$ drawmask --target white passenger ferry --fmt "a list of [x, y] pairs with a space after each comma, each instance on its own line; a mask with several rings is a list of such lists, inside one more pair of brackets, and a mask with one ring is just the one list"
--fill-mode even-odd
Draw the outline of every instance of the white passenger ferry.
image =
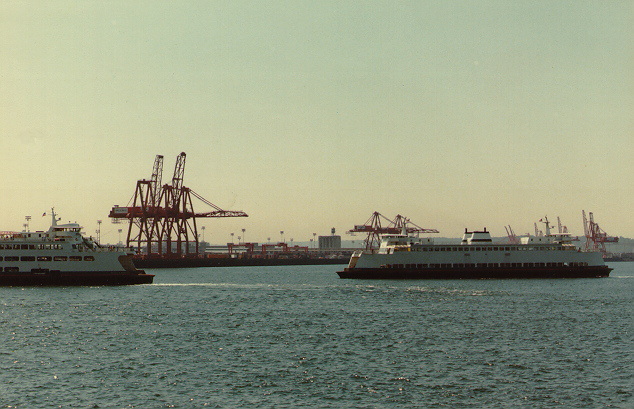
[[401, 235], [384, 235], [378, 251], [358, 251], [352, 254], [348, 267], [337, 273], [342, 278], [403, 279], [520, 278], [562, 278], [607, 277], [612, 269], [605, 265], [600, 252], [588, 252], [582, 251], [574, 245], [568, 233], [557, 233], [551, 234], [549, 224], [546, 220], [546, 235], [521, 237], [521, 244], [500, 244], [493, 243], [489, 232], [485, 229], [481, 231], [465, 231], [460, 245], [434, 244], [432, 238], [420, 238], [407, 235], [404, 228]]
[[92, 240], [81, 235], [81, 226], [75, 223], [57, 224], [56, 213], [52, 211], [52, 223], [48, 231], [27, 232], [0, 232], [0, 286], [44, 285], [119, 285], [153, 283], [153, 276], [135, 268], [130, 254], [119, 248], [102, 247]]

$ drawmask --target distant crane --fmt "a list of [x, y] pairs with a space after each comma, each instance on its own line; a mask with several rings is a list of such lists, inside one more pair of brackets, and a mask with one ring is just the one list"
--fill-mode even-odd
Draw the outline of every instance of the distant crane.
[[585, 251], [600, 251], [605, 255], [607, 251], [604, 243], [617, 243], [619, 239], [618, 237], [610, 236], [604, 231], [600, 227], [594, 220], [593, 213], [589, 212], [587, 217], [584, 209], [582, 213], [584, 228], [584, 233], [586, 238]]
[[[183, 186], [186, 154], [182, 152], [177, 158], [171, 184], [161, 184], [163, 165], [163, 155], [156, 155], [150, 180], [138, 180], [131, 207], [124, 207], [114, 206], [110, 212], [109, 217], [116, 221], [126, 218], [129, 222], [126, 246], [135, 247], [140, 254], [144, 250], [147, 255], [154, 254], [161, 256], [181, 256], [191, 254], [192, 244], [194, 248], [193, 254], [199, 254], [199, 245], [196, 218], [225, 217], [249, 217], [245, 212], [224, 210], [210, 202], [189, 188]], [[214, 209], [213, 211], [198, 213], [193, 210], [192, 196]], [[173, 246], [175, 241], [176, 247], [173, 253]]]
[[[380, 235], [385, 234], [400, 234], [405, 227], [407, 234], [434, 233], [440, 233], [435, 229], [429, 229], [423, 228], [413, 223], [407, 218], [401, 215], [397, 215], [392, 221], [380, 213], [375, 211], [365, 223], [361, 225], [355, 225], [353, 229], [349, 230], [347, 234], [362, 233], [367, 233], [367, 237], [364, 241], [366, 250], [370, 250], [378, 248], [380, 244]], [[383, 226], [382, 222], [387, 223], [387, 226]]]
[[[560, 217], [558, 215], [557, 219], [558, 227], [558, 233], [563, 234], [567, 234], [570, 232], [569, 231], [567, 227], [568, 226], [562, 225]], [[570, 240], [575, 241], [579, 241], [579, 237], [577, 236], [570, 236]]]
[[510, 225], [506, 226], [505, 225], [505, 230], [506, 230], [509, 242], [509, 244], [520, 244], [520, 240], [516, 235]]

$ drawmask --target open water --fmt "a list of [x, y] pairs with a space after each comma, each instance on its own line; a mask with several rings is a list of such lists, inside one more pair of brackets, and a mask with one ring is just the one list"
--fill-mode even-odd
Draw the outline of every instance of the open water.
[[0, 288], [0, 407], [7, 408], [383, 408], [483, 407], [500, 408], [633, 408], [634, 263], [614, 263], [611, 278], [559, 280], [369, 281], [340, 280], [335, 273], [339, 266], [300, 266], [155, 270], [155, 284], [123, 287], [46, 288]]

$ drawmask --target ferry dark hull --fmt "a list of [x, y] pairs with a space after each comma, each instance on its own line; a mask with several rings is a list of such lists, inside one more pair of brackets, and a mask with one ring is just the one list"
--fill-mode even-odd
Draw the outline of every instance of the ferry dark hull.
[[32, 272], [0, 273], [0, 286], [113, 286], [143, 284], [151, 284], [155, 275], [147, 274], [141, 270], [133, 273], [127, 272], [61, 272], [57, 271], [39, 272]]
[[534, 267], [500, 268], [474, 267], [470, 268], [429, 268], [421, 269], [399, 268], [347, 268], [337, 273], [340, 278], [357, 279], [528, 279], [539, 278], [543, 279], [560, 278], [593, 278], [608, 277], [612, 268], [605, 266], [580, 266]]

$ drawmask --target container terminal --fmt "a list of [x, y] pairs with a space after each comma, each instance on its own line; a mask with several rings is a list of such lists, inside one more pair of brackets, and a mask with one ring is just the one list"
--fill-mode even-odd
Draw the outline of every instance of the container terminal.
[[[129, 206], [112, 206], [109, 216], [114, 223], [128, 222], [126, 246], [136, 252], [134, 263], [141, 268], [221, 266], [269, 265], [320, 264], [347, 264], [353, 249], [342, 249], [340, 236], [319, 236], [320, 249], [315, 249], [299, 246], [289, 246], [286, 242], [261, 244], [255, 243], [229, 243], [223, 248], [205, 246], [201, 248], [196, 220], [202, 218], [248, 217], [248, 214], [240, 210], [225, 210], [214, 204], [183, 184], [186, 159], [186, 154], [182, 152], [177, 156], [173, 176], [170, 183], [162, 184], [163, 162], [164, 156], [156, 155], [150, 178], [137, 181], [133, 197]], [[193, 205], [194, 198], [208, 206], [210, 210], [202, 212], [195, 211]]]
[[[162, 184], [163, 164], [163, 155], [156, 155], [150, 178], [137, 180], [133, 197], [129, 206], [113, 206], [109, 214], [113, 223], [128, 222], [125, 246], [135, 251], [134, 264], [141, 268], [223, 266], [337, 264], [347, 264], [356, 248], [341, 248], [341, 237], [334, 234], [334, 228], [330, 236], [319, 236], [319, 248], [309, 248], [305, 246], [289, 245], [284, 242], [263, 244], [246, 242], [238, 243], [229, 243], [225, 246], [209, 246], [199, 240], [197, 219], [206, 218], [249, 217], [246, 212], [239, 210], [226, 210], [214, 204], [190, 188], [183, 185], [186, 157], [185, 151], [177, 156], [171, 183]], [[382, 235], [400, 233], [406, 225], [407, 234], [437, 234], [439, 230], [420, 227], [404, 216], [397, 215], [394, 219], [390, 219], [375, 211], [366, 222], [355, 226], [346, 233], [368, 235], [364, 241], [366, 250], [378, 249]], [[619, 238], [607, 235], [594, 220], [592, 211], [588, 216], [583, 212], [585, 251], [601, 251], [605, 259], [619, 260], [606, 250], [605, 243], [617, 243]], [[519, 240], [510, 226], [505, 226], [509, 243], [513, 244]], [[208, 207], [208, 211], [194, 211], [194, 199]], [[559, 233], [568, 231], [558, 218]], [[535, 223], [535, 236], [541, 235]]]

